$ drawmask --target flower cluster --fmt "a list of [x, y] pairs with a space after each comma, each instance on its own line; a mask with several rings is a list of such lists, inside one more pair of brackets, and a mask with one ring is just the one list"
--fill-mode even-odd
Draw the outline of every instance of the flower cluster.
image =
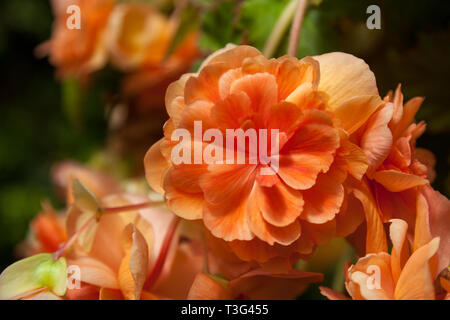
[[[37, 50], [49, 56], [59, 76], [83, 79], [108, 62], [127, 74], [123, 83], [124, 93], [139, 96], [143, 102], [164, 97], [168, 119], [162, 128], [163, 136], [158, 142], [146, 141], [149, 148], [143, 160], [145, 176], [119, 178], [97, 168], [71, 161], [54, 164], [51, 174], [56, 191], [65, 207], [57, 211], [47, 201], [30, 225], [30, 233], [17, 249], [24, 258], [6, 268], [0, 275], [0, 299], [137, 300], [175, 299], [295, 299], [310, 285], [323, 282], [323, 274], [305, 266], [316, 259], [321, 248], [338, 238], [344, 238], [357, 252], [357, 258], [344, 267], [346, 293], [320, 286], [321, 293], [330, 299], [450, 299], [450, 200], [432, 188], [435, 158], [430, 151], [416, 147], [416, 141], [425, 130], [425, 124], [414, 120], [424, 98], [414, 98], [404, 103], [400, 85], [382, 99], [377, 87], [375, 75], [364, 61], [350, 54], [335, 52], [300, 59], [290, 56], [269, 59], [253, 46], [230, 44], [206, 57], [196, 73], [186, 73], [197, 54], [196, 31], [186, 35], [174, 51], [170, 50], [179, 24], [176, 11], [171, 19], [144, 3], [116, 3], [112, 0], [76, 0], [83, 13], [80, 30], [66, 29], [66, 1], [54, 1], [55, 21], [52, 38]], [[165, 91], [160, 85], [163, 78], [171, 82]]]

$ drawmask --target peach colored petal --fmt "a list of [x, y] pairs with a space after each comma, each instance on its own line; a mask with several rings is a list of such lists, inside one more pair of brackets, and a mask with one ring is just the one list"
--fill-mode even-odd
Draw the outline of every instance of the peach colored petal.
[[234, 199], [226, 203], [218, 205], [207, 205], [204, 212], [203, 219], [204, 224], [211, 232], [215, 236], [224, 239], [225, 241], [242, 240], [251, 240], [254, 236], [254, 235], [249, 226], [247, 215], [247, 206], [248, 200], [244, 198], [236, 200]]
[[341, 127], [345, 130], [350, 134], [354, 132], [363, 125], [376, 110], [383, 106], [384, 103], [379, 96], [357, 96], [349, 99], [340, 105], [334, 110], [334, 114], [341, 122]]
[[426, 166], [427, 170], [427, 177], [426, 177], [430, 182], [432, 184], [436, 176], [436, 173], [434, 169], [436, 162], [436, 158], [433, 154], [433, 153], [426, 149], [420, 148], [416, 148], [415, 150], [414, 157], [422, 164]]
[[249, 46], [245, 45], [237, 46], [233, 44], [227, 44], [225, 47], [217, 51], [209, 56], [202, 64], [199, 70], [200, 72], [207, 66], [211, 64], [220, 63], [227, 63], [229, 69], [233, 69], [241, 66], [241, 65], [246, 58], [257, 57], [262, 55], [256, 48]]
[[200, 180], [200, 185], [204, 193], [205, 200], [209, 203], [218, 205], [236, 198], [244, 198], [249, 194], [253, 185], [256, 173], [256, 165], [222, 164], [212, 164], [207, 167], [209, 172], [203, 175]]
[[215, 63], [213, 64], [209, 64], [202, 68], [201, 72], [196, 75], [191, 77], [186, 81], [184, 98], [187, 105], [192, 103], [197, 100], [203, 100], [208, 101], [213, 103], [217, 102], [220, 98], [219, 90], [218, 86], [219, 80], [223, 73], [227, 71], [229, 67], [227, 63]]
[[370, 70], [368, 65], [362, 60], [352, 55], [340, 52], [334, 52], [312, 57], [319, 62], [320, 68], [320, 75], [319, 90], [326, 92], [330, 96], [328, 103], [333, 110], [347, 100], [357, 96], [365, 95], [378, 96], [378, 91], [374, 74]]
[[127, 300], [139, 300], [144, 283], [146, 279], [148, 258], [148, 248], [145, 239], [136, 226], [129, 224], [124, 230], [122, 236], [122, 244], [125, 254], [120, 266], [118, 276], [118, 280], [122, 293]]
[[384, 228], [382, 223], [377, 205], [366, 184], [365, 183], [360, 185], [359, 189], [354, 189], [353, 192], [355, 197], [360, 200], [364, 209], [365, 213], [367, 226], [366, 243], [366, 253], [370, 253], [387, 252], [387, 242]]
[[390, 265], [390, 256], [386, 253], [382, 252], [378, 254], [369, 254], [362, 258], [348, 270], [348, 279], [346, 283], [347, 290], [354, 299], [360, 294], [360, 297], [366, 300], [392, 300], [394, 296], [394, 283], [391, 272]]
[[364, 210], [360, 201], [354, 197], [353, 193], [349, 193], [345, 199], [340, 212], [336, 216], [336, 237], [345, 237], [355, 232], [358, 227], [363, 223], [365, 216]]
[[382, 109], [378, 111], [372, 116], [367, 125], [361, 138], [360, 144], [365, 153], [366, 153], [369, 163], [368, 175], [372, 174], [384, 160], [388, 155], [391, 149], [393, 142], [392, 134], [387, 125], [392, 117], [393, 111], [393, 103], [387, 103]]
[[219, 94], [221, 99], [226, 99], [230, 94], [231, 87], [234, 82], [239, 79], [243, 76], [242, 68], [237, 68], [235, 69], [231, 69], [227, 71], [220, 77], [218, 85], [219, 87]]
[[147, 181], [152, 189], [161, 194], [164, 194], [164, 189], [162, 188], [162, 184], [164, 175], [170, 164], [162, 154], [160, 148], [163, 139], [161, 139], [152, 146], [147, 152], [144, 158], [145, 173]]
[[265, 121], [265, 129], [266, 127], [269, 133], [271, 129], [278, 130], [280, 134], [279, 139], [279, 148], [282, 148], [285, 142], [292, 137], [295, 132], [300, 126], [303, 119], [303, 113], [300, 108], [293, 104], [288, 102], [283, 101], [279, 103], [274, 105], [273, 105], [268, 114], [268, 118]]
[[241, 297], [249, 299], [265, 299], [269, 300], [278, 299], [294, 299], [304, 291], [309, 284], [323, 281], [323, 275], [319, 273], [312, 273], [295, 270], [282, 274], [274, 274], [260, 269], [256, 269], [245, 274], [236, 279], [230, 281], [228, 286], [235, 297]]
[[262, 216], [265, 221], [274, 226], [281, 227], [287, 226], [296, 220], [302, 212], [304, 203], [302, 193], [293, 189], [281, 182], [270, 187], [266, 187], [255, 185], [255, 201], [256, 201]]
[[434, 256], [438, 249], [439, 245], [439, 238], [435, 238], [424, 246], [415, 251], [405, 265], [395, 288], [395, 300], [434, 300], [435, 296], [433, 276], [429, 264], [429, 260]]
[[311, 223], [320, 224], [332, 220], [339, 211], [344, 198], [344, 189], [342, 185], [342, 181], [339, 181], [336, 170], [330, 169], [327, 173], [319, 175], [314, 186], [309, 189], [302, 192], [305, 200], [303, 211], [300, 217], [305, 220]]
[[420, 188], [427, 202], [429, 211], [428, 216], [432, 237], [440, 237], [441, 243], [438, 252], [438, 263], [436, 271], [439, 272], [450, 265], [450, 217], [449, 219], [450, 211], [450, 200], [437, 191], [433, 190], [429, 184], [423, 187]]
[[393, 170], [381, 170], [374, 173], [373, 176], [374, 180], [381, 184], [388, 190], [392, 192], [396, 192], [403, 191], [415, 187], [427, 184], [428, 180], [425, 179], [413, 174], [404, 173], [399, 171]]
[[249, 118], [251, 117], [253, 113], [251, 109], [251, 102], [249, 98], [245, 92], [240, 91], [234, 94], [229, 95], [224, 99], [217, 102], [214, 106], [211, 111], [211, 116], [217, 124], [220, 129], [224, 132], [226, 132], [226, 129], [236, 129], [241, 128], [242, 124]]
[[171, 83], [167, 88], [165, 96], [165, 102], [166, 110], [168, 114], [171, 118], [178, 117], [181, 112], [184, 108], [184, 97], [185, 85], [189, 78], [194, 75], [188, 73], [181, 76], [179, 80]]
[[395, 283], [397, 283], [401, 273], [402, 269], [406, 262], [409, 257], [409, 246], [406, 240], [408, 226], [406, 222], [402, 220], [398, 219], [392, 219], [390, 229], [390, 236], [393, 246], [391, 254], [391, 265], [392, 275]]
[[177, 299], [186, 299], [192, 284], [197, 274], [202, 270], [204, 262], [203, 252], [198, 250], [190, 243], [185, 242], [176, 247], [176, 254], [171, 266], [170, 271], [165, 279], [153, 290], [157, 295]]
[[77, 265], [80, 269], [81, 281], [95, 286], [108, 288], [115, 289], [119, 289], [116, 274], [110, 267], [98, 260], [89, 256], [78, 256], [80, 257], [71, 258], [69, 261], [69, 265]]
[[429, 222], [429, 205], [426, 201], [425, 197], [419, 192], [417, 196], [416, 207], [416, 219], [414, 233], [414, 238], [413, 251], [417, 250], [431, 241], [433, 237], [432, 238]]
[[299, 129], [280, 151], [280, 166], [278, 174], [284, 182], [293, 188], [302, 190], [310, 188], [314, 183], [319, 173], [327, 171], [333, 160], [333, 154], [339, 144], [339, 136], [336, 129], [324, 124], [311, 123], [307, 123]]
[[[327, 243], [331, 241], [335, 234], [336, 226], [336, 220], [334, 219], [321, 224], [316, 224], [310, 223], [304, 220], [301, 221], [302, 231], [302, 237], [300, 240], [307, 238], [311, 240], [313, 244], [318, 245], [322, 245]], [[306, 244], [308, 248], [308, 242], [304, 243]], [[308, 249], [309, 252], [309, 247]]]
[[248, 219], [251, 230], [258, 238], [272, 246], [275, 242], [286, 246], [297, 240], [301, 233], [301, 227], [299, 222], [295, 220], [290, 224], [282, 227], [278, 227], [271, 224], [264, 220], [263, 216], [261, 213], [259, 192], [262, 192], [256, 184], [249, 198], [247, 205]]
[[363, 150], [355, 144], [351, 142], [346, 138], [341, 138], [341, 144], [336, 154], [335, 159], [335, 164], [343, 163], [343, 168], [341, 169], [346, 171], [356, 179], [361, 180], [363, 176], [366, 172], [368, 168], [368, 160]]
[[393, 129], [393, 134], [394, 140], [401, 136], [410, 124], [413, 122], [415, 114], [416, 114], [420, 107], [423, 102], [424, 98], [420, 97], [415, 97], [407, 102], [403, 107], [403, 112], [402, 117], [398, 123], [397, 123]]
[[190, 131], [192, 136], [194, 136], [194, 121], [201, 121], [202, 129], [202, 133], [208, 129], [217, 127], [217, 124], [211, 116], [211, 110], [214, 104], [211, 101], [197, 100], [190, 104], [185, 107], [180, 116], [180, 120], [177, 127], [187, 129]]
[[304, 83], [310, 83], [316, 87], [319, 80], [319, 66], [318, 62], [310, 57], [307, 57], [301, 60], [291, 57], [283, 57], [278, 72], [277, 82], [278, 86], [278, 96], [280, 100], [284, 100], [286, 98], [299, 86]]
[[188, 300], [227, 300], [231, 299], [231, 295], [224, 287], [224, 286], [213, 279], [209, 276], [203, 273], [198, 273], [191, 287], [187, 297]]
[[285, 100], [287, 102], [293, 103], [302, 110], [310, 109], [325, 110], [326, 106], [325, 105], [325, 98], [323, 93], [314, 89], [313, 85], [309, 82], [305, 82], [300, 85], [292, 92], [289, 95]]
[[[114, 272], [118, 271], [121, 261], [123, 253], [119, 235], [122, 234], [125, 224], [120, 215], [110, 214], [112, 215], [105, 215], [100, 219], [91, 250], [89, 254], [93, 258], [97, 259], [111, 268]], [[103, 249], [108, 247], [108, 250]]]
[[251, 104], [251, 109], [263, 119], [267, 117], [270, 108], [278, 102], [278, 98], [276, 78], [274, 76], [267, 73], [261, 73], [257, 74], [244, 76], [238, 80], [235, 81], [231, 87], [231, 94], [242, 92], [246, 93], [250, 100]]

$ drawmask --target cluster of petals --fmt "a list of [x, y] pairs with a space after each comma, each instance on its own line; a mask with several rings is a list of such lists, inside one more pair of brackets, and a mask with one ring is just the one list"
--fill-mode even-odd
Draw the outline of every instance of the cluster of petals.
[[[340, 209], [346, 204], [348, 180], [360, 182], [370, 162], [365, 153], [350, 137], [364, 126], [370, 117], [386, 103], [379, 97], [374, 75], [365, 62], [351, 55], [338, 52], [300, 59], [286, 56], [276, 59], [267, 59], [254, 47], [229, 45], [206, 59], [197, 73], [184, 75], [168, 87], [166, 94], [166, 108], [170, 118], [164, 126], [164, 137], [150, 148], [144, 160], [147, 180], [153, 189], [164, 195], [169, 209], [182, 218], [202, 221], [209, 233], [218, 241], [224, 241], [230, 250], [242, 260], [255, 261], [262, 264], [289, 267], [297, 258], [309, 256], [317, 245], [325, 243], [335, 236], [346, 236], [354, 231], [364, 220]], [[201, 121], [204, 129], [215, 128], [226, 134], [226, 129], [278, 129], [280, 133], [279, 146], [279, 168], [275, 175], [260, 175], [260, 169], [268, 164], [224, 164], [221, 160], [211, 164], [175, 164], [171, 157], [172, 149], [184, 141], [173, 141], [172, 134], [178, 128], [189, 130], [194, 138], [194, 121]]]
[[[131, 74], [124, 81], [124, 91], [130, 95], [145, 85], [148, 86], [162, 77], [169, 77], [182, 71], [186, 71], [192, 61], [198, 54], [195, 44], [196, 38], [196, 32], [190, 32], [181, 42], [175, 51], [169, 54], [169, 48], [174, 38], [178, 23], [178, 17], [167, 17], [149, 4], [136, 1], [123, 3], [113, 0], [86, 0], [66, 1], [52, 0], [53, 13], [55, 17], [52, 38], [39, 46], [36, 51], [38, 55], [43, 56], [48, 55], [51, 63], [56, 67], [58, 76], [63, 77], [74, 77], [83, 79], [89, 74], [102, 68], [110, 61], [115, 68]], [[67, 9], [74, 5], [79, 7], [79, 17], [71, 16]], [[69, 27], [68, 21], [73, 18], [79, 18], [79, 27]]]

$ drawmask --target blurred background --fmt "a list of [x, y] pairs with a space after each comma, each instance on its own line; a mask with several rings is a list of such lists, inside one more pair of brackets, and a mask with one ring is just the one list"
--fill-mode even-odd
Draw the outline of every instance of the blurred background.
[[[36, 59], [35, 47], [51, 37], [53, 16], [49, 0], [1, 0], [0, 5], [0, 248], [0, 271], [14, 261], [15, 246], [25, 237], [30, 221], [40, 210], [42, 200], [48, 199], [57, 209], [62, 206], [53, 189], [49, 170], [55, 162], [67, 159], [93, 163], [105, 161], [102, 151], [108, 142], [109, 115], [106, 106], [114, 101], [120, 75], [108, 66], [96, 72], [88, 88], [83, 90], [71, 81], [60, 81], [55, 76], [55, 70], [46, 59]], [[415, 96], [425, 96], [425, 101], [416, 119], [427, 121], [427, 131], [418, 141], [418, 146], [425, 146], [435, 154], [437, 177], [433, 186], [449, 198], [450, 192], [449, 162], [450, 120], [450, 2], [434, 0], [413, 1], [407, 0], [375, 1], [327, 0], [310, 2], [303, 24], [298, 52], [299, 57], [334, 51], [348, 52], [364, 59], [375, 73], [379, 90], [382, 97], [401, 82], [406, 101]], [[193, 0], [188, 2], [194, 9], [184, 15], [181, 28], [197, 28], [199, 32], [198, 45], [205, 54], [218, 49], [230, 42], [249, 44], [262, 49], [277, 19], [289, 1], [269, 0], [224, 1]], [[156, 128], [152, 133], [145, 132], [144, 147], [148, 147], [162, 134], [161, 125], [165, 119], [164, 106], [159, 104], [147, 116], [147, 125]], [[370, 30], [366, 28], [367, 6], [377, 4], [381, 10], [381, 30]], [[126, 151], [122, 158], [113, 160], [124, 168], [120, 174], [130, 174], [129, 163], [133, 163], [134, 168], [141, 166], [141, 159], [127, 157]], [[172, 7], [165, 1], [148, 1], [169, 13]], [[286, 54], [287, 32], [277, 50], [276, 56]], [[160, 95], [164, 96], [164, 85], [160, 90]], [[192, 69], [200, 64], [197, 60]]]

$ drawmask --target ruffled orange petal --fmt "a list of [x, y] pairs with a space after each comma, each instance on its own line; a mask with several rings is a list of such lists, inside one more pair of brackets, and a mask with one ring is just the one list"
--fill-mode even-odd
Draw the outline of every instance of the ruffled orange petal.
[[311, 116], [311, 123], [308, 122], [297, 131], [294, 135], [284, 146], [280, 153], [280, 166], [278, 174], [284, 182], [293, 188], [302, 190], [310, 188], [316, 180], [318, 173], [327, 171], [333, 161], [333, 154], [339, 145], [339, 136], [337, 130], [330, 126], [323, 123], [314, 123], [314, 120], [318, 120], [321, 116], [321, 112], [314, 112]]
[[434, 239], [414, 252], [410, 258], [406, 263], [398, 280], [395, 292], [395, 300], [434, 300], [435, 296], [434, 282], [431, 270], [430, 271], [429, 260], [434, 256], [438, 249], [439, 245], [439, 238], [434, 238]]
[[264, 220], [274, 226], [283, 227], [288, 225], [295, 221], [302, 212], [304, 203], [302, 193], [289, 187], [282, 182], [280, 182], [270, 187], [266, 187], [255, 185], [255, 200], [258, 206]]
[[339, 211], [344, 198], [344, 189], [342, 185], [342, 181], [339, 181], [337, 170], [330, 169], [328, 172], [319, 176], [314, 186], [307, 190], [303, 190], [303, 196], [305, 200], [305, 204], [300, 218], [312, 223], [319, 224], [332, 220]]
[[384, 103], [379, 96], [357, 96], [347, 100], [336, 108], [334, 111], [334, 115], [340, 120], [342, 128], [350, 134], [354, 132], [364, 124], [375, 111], [381, 107]]
[[360, 185], [359, 189], [354, 189], [353, 192], [355, 197], [360, 200], [365, 212], [367, 226], [366, 241], [366, 253], [370, 253], [387, 252], [387, 242], [385, 232], [382, 221], [380, 217], [379, 211], [377, 205], [366, 184], [365, 183]]
[[388, 190], [392, 192], [398, 192], [415, 187], [423, 185], [428, 183], [428, 180], [425, 179], [413, 174], [404, 173], [400, 171], [392, 170], [381, 170], [373, 173], [373, 179], [384, 186]]
[[439, 272], [450, 265], [450, 221], [449, 217], [450, 209], [450, 200], [437, 191], [433, 190], [429, 184], [420, 188], [427, 202], [429, 211], [429, 221], [432, 237], [440, 237], [441, 243], [438, 252], [438, 259], [437, 272]]
[[369, 164], [368, 175], [370, 176], [384, 160], [388, 155], [391, 149], [393, 142], [392, 134], [388, 126], [388, 124], [392, 117], [393, 111], [393, 103], [387, 103], [384, 107], [373, 115], [366, 126], [362, 135], [360, 144], [368, 159]]
[[278, 96], [280, 100], [284, 100], [286, 98], [299, 86], [304, 83], [310, 83], [316, 86], [319, 80], [319, 66], [318, 62], [310, 57], [306, 57], [301, 60], [291, 57], [286, 56], [278, 59], [281, 63], [279, 67], [277, 80], [278, 88]]
[[261, 203], [261, 191], [256, 184], [249, 198], [247, 206], [248, 212], [248, 219], [251, 230], [258, 238], [272, 246], [275, 242], [284, 245], [288, 245], [297, 240], [301, 233], [301, 227], [299, 222], [295, 220], [290, 224], [282, 227], [278, 227], [266, 222], [263, 217], [259, 204], [261, 204], [267, 209], [264, 203]]
[[147, 152], [144, 158], [145, 174], [147, 180], [151, 188], [160, 194], [164, 194], [164, 190], [162, 186], [163, 182], [163, 178], [166, 171], [169, 168], [170, 164], [167, 160], [162, 154], [160, 149], [163, 139], [161, 139], [152, 146]]

